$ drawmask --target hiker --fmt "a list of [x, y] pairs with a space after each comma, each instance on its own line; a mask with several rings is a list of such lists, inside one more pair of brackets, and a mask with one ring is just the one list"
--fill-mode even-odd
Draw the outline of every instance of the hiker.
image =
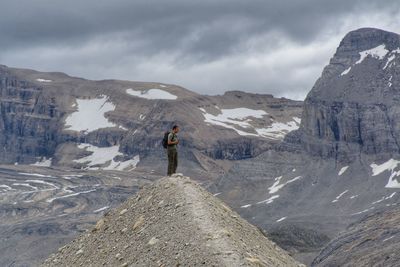
[[177, 144], [179, 144], [179, 142], [178, 138], [176, 134], [180, 131], [178, 125], [174, 125], [171, 132], [168, 135], [167, 143], [168, 163], [168, 176], [170, 176], [174, 173], [176, 173], [176, 172], [178, 161]]

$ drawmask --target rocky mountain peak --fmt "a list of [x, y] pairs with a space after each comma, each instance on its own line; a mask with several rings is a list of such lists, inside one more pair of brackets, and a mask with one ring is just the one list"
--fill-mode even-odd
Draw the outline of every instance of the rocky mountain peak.
[[302, 143], [301, 147], [313, 155], [328, 157], [335, 157], [343, 161], [351, 160], [361, 153], [372, 154], [392, 154], [399, 153], [400, 129], [399, 119], [400, 85], [400, 35], [377, 29], [363, 28], [348, 33], [341, 42], [336, 52], [324, 70], [305, 100], [301, 126], [299, 131], [288, 136], [287, 141]]

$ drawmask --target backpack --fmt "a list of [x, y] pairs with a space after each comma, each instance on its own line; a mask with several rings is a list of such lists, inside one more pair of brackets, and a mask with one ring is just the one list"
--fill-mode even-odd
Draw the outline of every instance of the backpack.
[[171, 133], [168, 131], [164, 133], [164, 136], [162, 141], [162, 145], [166, 150], [168, 147], [168, 135]]

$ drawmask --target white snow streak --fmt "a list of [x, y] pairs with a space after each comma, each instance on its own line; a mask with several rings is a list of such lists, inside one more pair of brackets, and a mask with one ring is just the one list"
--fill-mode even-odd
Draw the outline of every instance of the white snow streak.
[[82, 194], [90, 193], [91, 192], [96, 191], [96, 189], [91, 189], [93, 190], [84, 191], [71, 194], [58, 197], [50, 198], [52, 199], [47, 199], [46, 202], [50, 203], [57, 199], [61, 199], [75, 196]]
[[109, 206], [104, 206], [106, 207], [103, 207], [93, 211], [95, 213], [97, 213], [105, 210], [109, 208]]
[[36, 79], [36, 81], [46, 83], [52, 82], [52, 80], [42, 79], [43, 78], [40, 78]]
[[337, 202], [343, 195], [349, 191], [350, 190], [345, 190], [345, 191], [339, 194], [335, 199], [335, 200], [332, 201], [332, 203]]
[[340, 176], [347, 170], [349, 166], [345, 166], [341, 168], [338, 174]]
[[269, 194], [272, 194], [277, 192], [282, 188], [288, 184], [293, 182], [301, 178], [302, 178], [302, 176], [298, 176], [286, 182], [287, 183], [280, 184], [280, 180], [282, 179], [282, 176], [278, 176], [280, 177], [276, 177], [275, 180], [276, 181], [272, 186], [268, 188], [269, 192]]
[[166, 91], [159, 89], [150, 89], [142, 91], [136, 91], [130, 88], [128, 89], [126, 89], [126, 93], [130, 95], [142, 98], [149, 99], [157, 99], [170, 100], [174, 100], [178, 98], [177, 96], [170, 93]]
[[274, 195], [267, 199], [259, 202], [257, 202], [257, 204], [261, 204], [264, 203], [268, 204], [272, 203], [274, 199], [279, 198], [279, 195]]
[[280, 222], [286, 219], [288, 217], [283, 217], [277, 220], [276, 221], [276, 222]]

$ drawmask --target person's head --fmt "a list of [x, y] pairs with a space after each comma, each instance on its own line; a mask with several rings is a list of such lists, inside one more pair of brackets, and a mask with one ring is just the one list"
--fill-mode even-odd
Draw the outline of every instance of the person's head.
[[174, 133], [178, 133], [179, 131], [179, 126], [178, 125], [174, 125], [172, 129], [172, 130]]

